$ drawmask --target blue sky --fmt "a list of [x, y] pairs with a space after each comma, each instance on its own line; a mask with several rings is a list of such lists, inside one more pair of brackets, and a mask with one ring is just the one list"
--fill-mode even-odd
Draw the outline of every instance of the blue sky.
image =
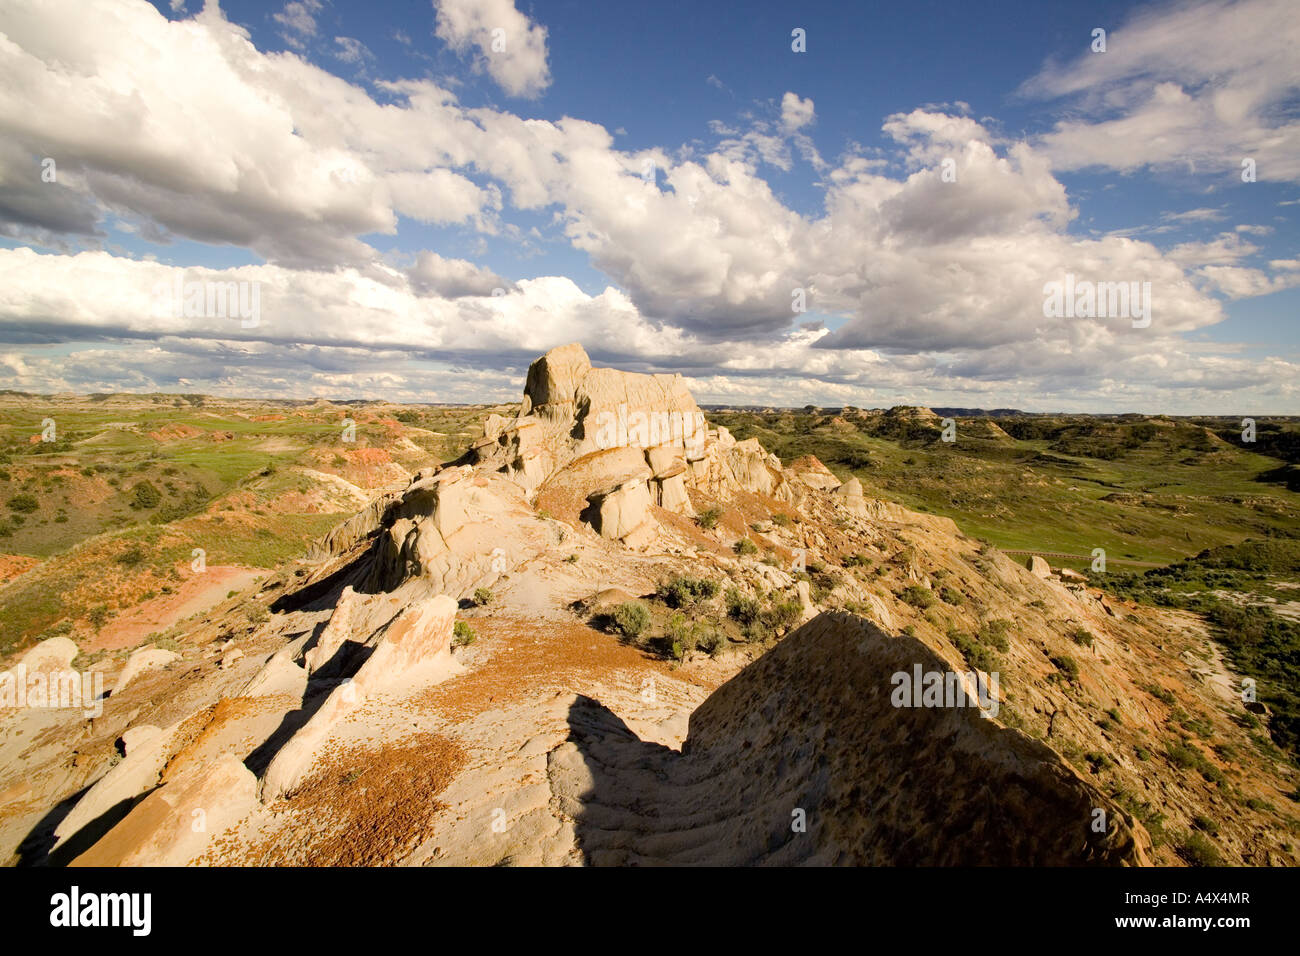
[[[547, 347], [581, 339], [598, 362], [686, 374], [702, 402], [1010, 405], [1039, 410], [1298, 413], [1300, 128], [1294, 59], [1300, 11], [1278, 0], [1163, 4], [986, 3], [657, 5], [479, 0], [177, 4], [128, 0], [41, 5], [15, 0], [0, 16], [10, 46], [0, 62], [13, 94], [0, 97], [0, 275], [19, 280], [0, 301], [0, 378], [28, 390], [160, 390], [443, 401], [498, 400], [516, 395], [528, 359]], [[139, 315], [153, 288], [178, 271], [190, 280], [259, 282], [266, 320], [247, 330], [219, 315], [166, 323]], [[1102, 318], [1069, 321], [1043, 316], [1043, 284], [1069, 273], [1098, 282], [1151, 281], [1154, 322], [1146, 330]], [[58, 184], [33, 178], [43, 157], [59, 162]], [[1242, 182], [1239, 165], [1248, 155], [1258, 163], [1255, 182]], [[795, 287], [809, 292], [806, 313], [788, 307]], [[806, 30], [806, 53], [790, 50], [793, 28]], [[1106, 52], [1091, 51], [1095, 27], [1107, 30]], [[656, 163], [654, 187], [637, 180], [646, 161]], [[506, 49], [487, 48], [495, 25]]]

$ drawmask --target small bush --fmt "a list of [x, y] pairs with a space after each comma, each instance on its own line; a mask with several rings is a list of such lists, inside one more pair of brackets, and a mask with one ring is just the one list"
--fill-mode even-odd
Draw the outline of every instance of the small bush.
[[630, 639], [635, 640], [646, 630], [650, 623], [650, 614], [645, 605], [639, 602], [629, 601], [619, 605], [613, 612], [613, 626], [617, 632]]
[[452, 647], [467, 646], [475, 642], [476, 638], [476, 634], [468, 622], [458, 620], [454, 623]]
[[1077, 662], [1072, 658], [1067, 655], [1051, 656], [1050, 659], [1051, 662], [1068, 680], [1073, 681], [1077, 680], [1079, 673], [1079, 668]]
[[1203, 834], [1196, 832], [1191, 832], [1176, 844], [1177, 854], [1192, 866], [1216, 866], [1220, 864], [1221, 860], [1220, 854], [1214, 846]]
[[722, 515], [721, 509], [716, 507], [712, 507], [698, 513], [696, 517], [697, 522], [700, 527], [707, 530], [712, 529], [716, 526]]
[[710, 628], [702, 630], [697, 639], [698, 648], [713, 657], [717, 656], [728, 644], [726, 636], [722, 632]]
[[726, 602], [728, 615], [743, 626], [751, 625], [759, 619], [761, 612], [761, 606], [757, 600], [744, 594], [737, 590], [733, 589], [727, 592]]
[[126, 567], [137, 567], [143, 563], [145, 559], [145, 555], [140, 546], [137, 545], [118, 555], [114, 559], [119, 563]]
[[741, 539], [734, 544], [733, 549], [737, 555], [742, 556], [754, 555], [758, 550], [757, 545], [750, 539], [746, 537]]
[[989, 649], [972, 637], [955, 630], [950, 630], [947, 635], [950, 640], [972, 669], [984, 672], [994, 672], [998, 666], [997, 658]]
[[998, 619], [986, 623], [982, 626], [978, 634], [978, 639], [984, 644], [1004, 653], [1009, 649], [1009, 642], [1007, 635], [1012, 626], [1011, 621], [1004, 619]]
[[130, 506], [135, 509], [153, 509], [161, 503], [162, 496], [158, 489], [147, 480], [142, 480], [133, 487], [133, 499]]
[[720, 588], [718, 581], [704, 578], [693, 578], [680, 574], [674, 576], [658, 588], [657, 595], [672, 608], [687, 608], [692, 607], [704, 600], [710, 599], [716, 596]]
[[959, 591], [953, 588], [945, 586], [940, 591], [940, 597], [944, 602], [953, 606], [961, 606], [965, 601], [964, 595]]
[[490, 604], [493, 600], [493, 594], [491, 590], [487, 588], [477, 588], [473, 593], [472, 600], [474, 605], [482, 607]]
[[1090, 632], [1082, 628], [1078, 628], [1071, 631], [1069, 635], [1074, 642], [1081, 646], [1092, 647], [1094, 638]]
[[790, 526], [792, 521], [791, 517], [787, 514], [783, 513], [776, 513], [772, 515], [772, 521], [777, 527], [786, 528]]
[[763, 616], [764, 620], [768, 627], [774, 630], [779, 630], [791, 627], [800, 621], [802, 614], [802, 605], [797, 599], [773, 604]]
[[898, 596], [906, 603], [920, 609], [929, 609], [935, 602], [935, 598], [931, 589], [918, 585], [911, 585], [904, 589]]
[[36, 511], [39, 506], [37, 499], [33, 496], [29, 494], [20, 494], [9, 498], [8, 505], [11, 511], [23, 514], [29, 514]]

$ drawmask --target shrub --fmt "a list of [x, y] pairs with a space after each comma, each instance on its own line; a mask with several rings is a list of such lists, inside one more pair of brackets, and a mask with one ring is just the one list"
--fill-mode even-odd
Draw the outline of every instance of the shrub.
[[476, 635], [472, 628], [467, 622], [458, 620], [454, 623], [452, 647], [471, 645], [476, 639]]
[[479, 587], [473, 593], [472, 600], [475, 606], [485, 606], [491, 603], [493, 599], [493, 594], [490, 589]]
[[920, 609], [928, 609], [936, 602], [933, 593], [929, 588], [918, 585], [912, 585], [903, 589], [899, 596], [904, 602]]
[[950, 630], [947, 635], [949, 639], [961, 654], [971, 668], [978, 671], [991, 672], [997, 668], [997, 658], [989, 649], [970, 636], [954, 630]]
[[1082, 628], [1078, 628], [1071, 631], [1069, 635], [1075, 643], [1081, 646], [1092, 647], [1094, 638], [1090, 632]]
[[1216, 866], [1220, 864], [1221, 858], [1216, 848], [1203, 834], [1196, 832], [1190, 832], [1176, 844], [1177, 854], [1192, 866]]
[[1216, 783], [1224, 779], [1223, 773], [1211, 763], [1201, 750], [1186, 741], [1181, 741], [1168, 745], [1166, 752], [1168, 757], [1173, 764], [1181, 769], [1196, 769], [1206, 780]]
[[726, 648], [728, 642], [726, 636], [722, 632], [710, 628], [702, 630], [697, 639], [698, 648], [713, 657]]
[[714, 597], [721, 587], [717, 581], [704, 578], [692, 578], [679, 574], [674, 576], [658, 588], [657, 595], [672, 608], [687, 608]]
[[29, 514], [36, 511], [39, 506], [37, 499], [33, 496], [29, 494], [20, 494], [9, 498], [8, 505], [11, 511], [23, 514]]
[[747, 596], [738, 590], [732, 589], [726, 594], [727, 614], [743, 626], [751, 625], [758, 620], [761, 613], [761, 606], [756, 599]]
[[1077, 662], [1072, 658], [1066, 655], [1050, 656], [1051, 663], [1056, 667], [1059, 672], [1063, 674], [1071, 681], [1077, 680], [1079, 672], [1079, 668]]
[[764, 614], [763, 619], [765, 624], [774, 631], [788, 628], [799, 622], [802, 616], [802, 604], [797, 600], [791, 600], [773, 604]]
[[842, 563], [844, 567], [869, 567], [871, 562], [867, 555], [859, 553], [845, 556]]
[[145, 555], [140, 546], [137, 545], [114, 557], [117, 562], [127, 567], [136, 567], [143, 563], [145, 559]]
[[1012, 626], [1011, 621], [1004, 619], [997, 619], [983, 624], [977, 636], [981, 642], [1004, 653], [1009, 649], [1009, 643], [1007, 635]]
[[776, 513], [772, 515], [772, 521], [777, 527], [786, 528], [792, 523], [792, 520], [788, 514], [782, 513]]
[[758, 552], [758, 546], [748, 537], [739, 539], [733, 547], [736, 554], [742, 556], [752, 555]]
[[681, 660], [690, 651], [694, 649], [696, 634], [681, 613], [670, 616], [667, 625], [667, 633], [664, 640], [665, 654], [675, 660]]
[[642, 634], [650, 624], [650, 614], [645, 605], [639, 602], [630, 601], [620, 604], [613, 612], [613, 625], [616, 631], [626, 637], [634, 640]]
[[712, 529], [716, 526], [722, 515], [721, 509], [716, 507], [712, 507], [698, 513], [697, 518], [697, 522], [702, 529]]
[[130, 506], [135, 509], [151, 509], [157, 507], [161, 503], [162, 497], [158, 489], [147, 480], [142, 480], [133, 487], [133, 500]]
[[953, 588], [945, 586], [940, 591], [940, 597], [944, 602], [954, 606], [959, 606], [964, 604], [965, 599], [962, 593]]

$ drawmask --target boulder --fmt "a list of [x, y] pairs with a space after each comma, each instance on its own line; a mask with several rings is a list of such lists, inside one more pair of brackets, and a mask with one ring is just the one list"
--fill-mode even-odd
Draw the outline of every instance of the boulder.
[[75, 837], [80, 845], [85, 846], [89, 840], [96, 840], [122, 817], [131, 806], [132, 801], [155, 787], [171, 755], [171, 740], [179, 725], [152, 734], [142, 728], [141, 734], [126, 742], [126, 757], [112, 767], [88, 789], [55, 828], [55, 849], [62, 847]]
[[610, 488], [592, 494], [588, 499], [595, 513], [594, 530], [605, 538], [621, 541], [652, 520], [650, 513], [651, 497], [646, 481], [638, 478], [618, 484]]
[[52, 673], [70, 670], [73, 661], [79, 653], [77, 645], [71, 640], [65, 637], [53, 637], [40, 642], [27, 651], [21, 659], [21, 663], [25, 668], [27, 674], [40, 673]]
[[799, 580], [796, 584], [796, 590], [798, 599], [802, 609], [802, 620], [806, 622], [816, 616], [818, 612], [811, 599], [809, 582], [805, 580]]
[[689, 496], [683, 475], [677, 474], [666, 478], [653, 480], [651, 483], [656, 505], [670, 512], [687, 515], [694, 515], [695, 511]]
[[579, 343], [572, 343], [551, 350], [533, 362], [528, 370], [524, 392], [524, 401], [521, 415], [526, 415], [543, 407], [573, 403], [578, 384], [592, 367], [585, 349]]
[[1026, 562], [1026, 566], [1031, 573], [1040, 578], [1046, 578], [1050, 576], [1053, 571], [1047, 561], [1038, 555], [1031, 555]]
[[81, 867], [142, 866], [161, 867], [190, 865], [206, 851], [215, 837], [231, 829], [256, 808], [256, 778], [234, 754], [223, 754], [215, 760], [194, 765], [189, 772], [169, 781], [142, 801], [88, 850], [72, 861], [71, 865]]
[[157, 647], [145, 647], [137, 650], [131, 654], [114, 688], [114, 695], [120, 694], [130, 682], [141, 674], [154, 669], [165, 667], [180, 657], [177, 653]]
[[264, 697], [284, 694], [291, 697], [302, 698], [307, 689], [308, 675], [306, 669], [279, 655], [271, 657], [263, 667], [239, 692], [238, 697]]
[[262, 799], [269, 802], [292, 791], [305, 776], [335, 725], [376, 690], [394, 683], [406, 673], [424, 665], [449, 662], [456, 602], [445, 594], [408, 604], [370, 644], [373, 649], [352, 678], [334, 688], [320, 707], [275, 756], [268, 767], [262, 782]]
[[832, 490], [840, 485], [840, 481], [819, 459], [812, 455], [805, 455], [790, 462], [787, 467], [788, 471], [808, 486], [820, 490]]

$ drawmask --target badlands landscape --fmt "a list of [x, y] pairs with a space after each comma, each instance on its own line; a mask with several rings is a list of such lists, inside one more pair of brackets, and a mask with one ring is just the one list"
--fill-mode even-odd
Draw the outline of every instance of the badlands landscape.
[[[519, 404], [469, 407], [234, 401], [198, 396], [3, 396], [5, 583], [0, 589], [0, 638], [9, 674], [72, 675], [101, 690], [79, 708], [7, 705], [0, 713], [0, 853], [12, 866], [275, 865], [1295, 865], [1300, 856], [1293, 688], [1297, 511], [1284, 460], [1294, 423], [1281, 419], [1258, 450], [1236, 447], [1207, 424], [1161, 419], [1104, 420], [921, 409], [700, 409], [682, 377], [596, 367], [576, 342], [534, 360]], [[41, 441], [42, 419], [60, 422], [60, 439]], [[1181, 442], [1181, 465], [1150, 470]], [[1136, 521], [1128, 541], [1097, 536]], [[1114, 556], [1098, 571], [1092, 544]], [[1062, 516], [1040, 525], [1036, 507]]]

